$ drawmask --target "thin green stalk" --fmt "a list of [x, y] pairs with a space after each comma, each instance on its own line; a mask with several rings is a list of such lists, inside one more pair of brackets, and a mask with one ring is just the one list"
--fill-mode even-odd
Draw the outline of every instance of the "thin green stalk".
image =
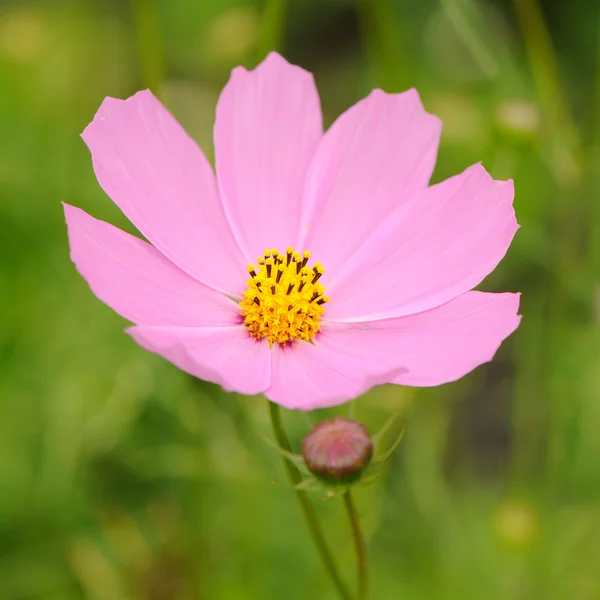
[[[584, 192], [582, 184], [583, 166], [581, 140], [560, 77], [556, 53], [538, 0], [511, 0], [521, 29], [537, 93], [545, 121], [553, 167], [557, 182], [562, 189], [557, 193], [553, 211], [556, 215], [554, 242], [552, 246], [553, 271], [556, 275], [548, 284], [541, 334], [542, 344], [539, 351], [544, 400], [548, 407], [549, 417], [546, 450], [546, 486], [551, 493], [564, 486], [565, 479], [570, 474], [568, 450], [569, 446], [565, 433], [565, 424], [575, 417], [578, 410], [575, 396], [573, 402], [565, 403], [565, 393], [561, 386], [563, 379], [560, 372], [564, 367], [559, 359], [563, 352], [562, 344], [564, 315], [568, 313], [570, 287], [581, 275], [581, 259], [579, 252], [582, 229], [579, 212]], [[520, 398], [519, 402], [527, 402], [528, 398]]]
[[165, 78], [165, 64], [160, 32], [159, 19], [155, 0], [132, 0], [132, 10], [136, 41], [143, 85], [159, 95]]
[[408, 68], [397, 25], [397, 18], [393, 4], [390, 0], [357, 0], [356, 4], [363, 43], [373, 69], [374, 81], [388, 92], [398, 92], [410, 87], [410, 79]]
[[537, 0], [512, 0], [514, 10], [521, 28], [539, 100], [546, 119], [553, 151], [554, 167], [560, 183], [569, 186], [580, 183], [581, 175], [581, 153], [579, 136], [560, 79], [557, 59], [553, 48], [552, 41], [544, 20], [543, 14]]
[[462, 4], [456, 0], [441, 0], [442, 7], [445, 11], [448, 18], [451, 21], [462, 41], [478, 64], [485, 76], [491, 79], [496, 77], [499, 72], [499, 67], [493, 55], [488, 49], [485, 42], [479, 35], [477, 31], [472, 27], [464, 13]]
[[600, 273], [600, 209], [595, 190], [600, 189], [600, 178], [596, 165], [600, 163], [600, 10], [598, 14], [597, 35], [596, 72], [595, 91], [593, 98], [593, 110], [591, 143], [587, 159], [587, 170], [592, 188], [588, 193], [588, 198], [590, 230], [589, 238], [590, 242], [589, 255], [590, 273]]
[[[296, 494], [308, 529], [317, 549], [326, 571], [333, 583], [339, 596], [343, 600], [353, 600], [337, 569], [332, 553], [326, 541], [320, 524], [313, 506], [308, 497], [307, 493], [301, 490], [295, 489]], [[270, 417], [274, 434], [277, 442], [280, 447], [288, 452], [292, 451], [290, 443], [282, 421], [279, 406], [273, 402], [268, 402]], [[297, 486], [302, 480], [302, 475], [293, 462], [284, 457], [283, 461], [289, 480], [293, 486]]]
[[593, 125], [592, 129], [593, 133], [593, 140], [596, 144], [600, 144], [600, 11], [598, 12], [597, 35], [596, 64], [595, 86], [593, 100]]
[[358, 514], [349, 488], [344, 494], [344, 502], [347, 514], [351, 527], [357, 559], [358, 589], [358, 600], [367, 600], [368, 596], [368, 565], [366, 543], [360, 527]]
[[259, 55], [259, 60], [263, 59], [265, 55], [274, 50], [281, 50], [284, 34], [285, 17], [287, 12], [287, 0], [266, 0], [265, 7], [262, 17], [262, 30], [258, 47]]

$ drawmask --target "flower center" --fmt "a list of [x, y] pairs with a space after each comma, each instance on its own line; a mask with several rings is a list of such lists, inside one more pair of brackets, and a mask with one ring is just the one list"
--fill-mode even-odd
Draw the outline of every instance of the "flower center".
[[267, 338], [271, 346], [276, 342], [283, 345], [296, 339], [310, 342], [320, 330], [320, 319], [324, 311], [323, 305], [330, 300], [324, 295], [325, 289], [318, 282], [325, 270], [318, 261], [312, 268], [307, 266], [311, 254], [308, 250], [301, 255], [288, 246], [285, 256], [281, 255], [276, 249], [264, 251], [264, 257], [258, 258], [258, 266], [248, 265], [248, 271], [252, 277], [247, 281], [248, 286], [239, 305], [250, 335], [258, 339]]

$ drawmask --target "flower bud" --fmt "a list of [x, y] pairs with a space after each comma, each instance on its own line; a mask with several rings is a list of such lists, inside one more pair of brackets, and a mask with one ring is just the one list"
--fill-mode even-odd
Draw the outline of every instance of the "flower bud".
[[359, 479], [361, 475], [371, 460], [373, 449], [370, 437], [365, 427], [361, 423], [342, 417], [336, 417], [317, 424], [302, 442], [302, 454], [309, 470], [318, 478], [330, 484], [349, 484]]

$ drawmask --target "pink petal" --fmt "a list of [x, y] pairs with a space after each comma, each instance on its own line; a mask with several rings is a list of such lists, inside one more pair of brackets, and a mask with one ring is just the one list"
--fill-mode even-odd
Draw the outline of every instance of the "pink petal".
[[100, 185], [148, 240], [168, 258], [194, 278], [220, 291], [231, 294], [239, 294], [247, 277], [244, 260], [234, 239], [219, 201], [214, 175], [209, 164], [199, 148], [155, 97], [148, 91], [141, 91], [125, 101], [109, 98], [105, 99], [92, 122], [81, 135], [92, 152], [94, 169]]
[[259, 342], [248, 336], [246, 327], [242, 325], [235, 327], [200, 327], [196, 328], [180, 327], [155, 327], [143, 326], [131, 327], [127, 331], [143, 348], [161, 356], [181, 369], [198, 378], [221, 385], [225, 390], [251, 395], [263, 392], [269, 386], [270, 374], [269, 346], [266, 341]]
[[355, 343], [358, 335], [345, 324], [324, 323], [321, 333], [313, 344], [301, 342], [294, 346], [282, 347], [275, 345], [272, 349], [272, 376], [270, 386], [264, 393], [267, 398], [287, 408], [307, 411], [341, 404], [360, 395], [375, 385], [385, 383], [405, 370], [402, 366], [398, 366], [398, 361], [388, 360], [382, 362], [378, 356], [372, 352], [372, 347]]
[[391, 378], [389, 382], [412, 386], [434, 386], [458, 379], [480, 365], [491, 360], [503, 340], [518, 327], [521, 317], [517, 315], [520, 295], [511, 293], [496, 293], [468, 292], [443, 305], [425, 312], [404, 317], [345, 325], [354, 335], [353, 343], [371, 351], [374, 362], [380, 360], [383, 365], [389, 364], [390, 358], [396, 363], [407, 369]]
[[297, 242], [302, 187], [306, 171], [322, 133], [322, 123], [319, 99], [311, 74], [296, 66], [292, 66], [276, 53], [272, 53], [254, 70], [249, 72], [241, 67], [234, 69], [230, 79], [221, 94], [217, 108], [214, 136], [219, 189], [225, 209], [248, 262], [252, 262], [268, 248], [277, 248], [281, 251]]
[[89, 284], [95, 295], [128, 320], [149, 325], [229, 325], [239, 323], [237, 305], [231, 300], [198, 282], [182, 271], [149, 244], [106, 223], [93, 218], [80, 209], [64, 204], [72, 259], [80, 273]]
[[491, 360], [502, 341], [516, 329], [520, 321], [518, 314], [519, 294], [469, 292], [439, 307], [420, 314], [400, 318], [359, 323], [324, 323], [322, 332], [313, 344], [302, 343], [292, 347], [272, 347], [272, 377], [270, 386], [264, 393], [271, 400], [291, 409], [309, 410], [341, 404], [367, 391], [372, 386], [388, 382], [414, 386], [432, 386], [458, 379], [479, 365]]
[[341, 115], [323, 137], [307, 176], [301, 224], [303, 239], [299, 246], [311, 250], [314, 260], [322, 262], [329, 276], [333, 276], [383, 219], [411, 193], [427, 186], [435, 164], [441, 128], [439, 119], [425, 112], [416, 90], [410, 90], [400, 94], [387, 94], [380, 90], [374, 90], [370, 95]]
[[409, 197], [383, 222], [375, 229], [367, 242], [339, 271], [330, 275], [333, 280], [326, 283], [331, 302], [327, 305], [326, 318], [337, 321], [363, 321], [418, 313], [440, 305], [471, 289], [482, 281], [496, 266], [504, 256], [518, 228], [512, 204], [514, 193], [512, 181], [494, 181], [481, 165], [474, 165], [461, 174]]

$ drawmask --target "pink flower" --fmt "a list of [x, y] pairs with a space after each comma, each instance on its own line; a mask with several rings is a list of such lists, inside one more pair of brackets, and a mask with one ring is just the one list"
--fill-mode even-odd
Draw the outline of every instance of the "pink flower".
[[433, 386], [459, 378], [493, 357], [501, 342], [518, 327], [519, 294], [469, 291], [494, 269], [505, 254], [518, 227], [512, 206], [513, 183], [493, 180], [480, 164], [468, 168], [461, 174], [429, 187], [441, 131], [441, 120], [425, 112], [415, 89], [392, 95], [377, 89], [347, 111], [323, 134], [319, 98], [311, 75], [273, 52], [253, 71], [236, 68], [218, 100], [214, 133], [217, 177], [199, 148], [149, 91], [141, 91], [125, 101], [107, 98], [83, 134], [100, 185], [150, 243], [134, 237], [71, 206], [65, 206], [72, 260], [97, 297], [135, 325], [126, 330], [143, 348], [160, 355], [188, 373], [243, 394], [263, 393], [271, 400], [289, 408], [308, 410], [342, 403], [383, 382], [414, 386]]

